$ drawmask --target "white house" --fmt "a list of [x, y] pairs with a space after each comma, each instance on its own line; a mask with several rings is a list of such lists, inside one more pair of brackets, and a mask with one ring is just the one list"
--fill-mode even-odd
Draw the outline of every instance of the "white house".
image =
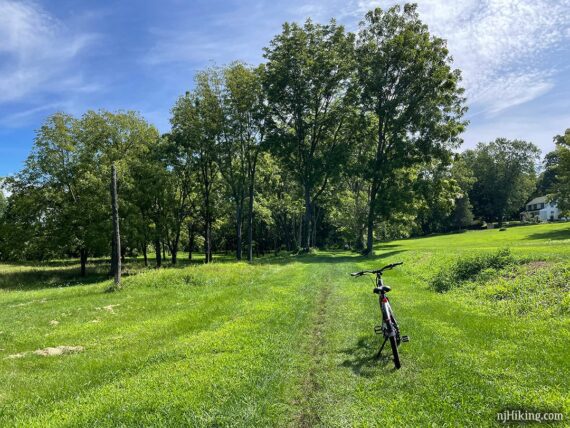
[[540, 196], [529, 201], [526, 205], [526, 210], [521, 214], [521, 218], [526, 220], [533, 219], [538, 219], [541, 221], [550, 221], [559, 220], [561, 216], [560, 212], [555, 202], [549, 202], [547, 196]]

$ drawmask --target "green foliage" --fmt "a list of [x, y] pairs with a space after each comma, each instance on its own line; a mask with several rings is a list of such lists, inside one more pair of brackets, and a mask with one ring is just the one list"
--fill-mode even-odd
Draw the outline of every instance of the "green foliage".
[[550, 191], [553, 191], [553, 198], [556, 202], [560, 210], [562, 210], [566, 215], [570, 214], [570, 129], [568, 129], [563, 136], [559, 136], [555, 137], [556, 145], [555, 156], [557, 160], [557, 164], [551, 168], [555, 171], [556, 177], [556, 181], [552, 183]]
[[69, 255], [76, 255], [80, 252], [93, 255], [106, 254], [110, 247], [110, 194], [109, 190], [111, 162], [118, 162], [120, 174], [121, 214], [127, 217], [130, 212], [129, 188], [134, 185], [131, 174], [133, 165], [140, 156], [148, 151], [148, 146], [158, 139], [157, 131], [136, 114], [131, 112], [122, 113], [96, 112], [90, 111], [79, 119], [59, 113], [49, 117], [37, 133], [33, 148], [22, 171], [7, 180], [6, 185], [11, 194], [3, 226], [5, 231], [3, 256], [13, 259], [40, 258]]
[[353, 46], [354, 36], [332, 21], [327, 25], [314, 24], [309, 19], [302, 27], [296, 24], [284, 23], [282, 32], [272, 40], [264, 55], [267, 60], [264, 71], [264, 86], [267, 96], [272, 126], [268, 141], [271, 150], [291, 172], [298, 184], [302, 188], [305, 205], [305, 214], [303, 228], [303, 246], [307, 249], [314, 243], [311, 231], [315, 229], [313, 209], [316, 201], [330, 183], [335, 181], [349, 152], [349, 139], [344, 138], [347, 126], [354, 111], [351, 107], [354, 101], [353, 81], [354, 65]]
[[431, 281], [430, 286], [438, 292], [445, 292], [460, 286], [467, 281], [473, 280], [479, 275], [490, 269], [495, 271], [515, 263], [515, 260], [509, 249], [501, 249], [495, 253], [487, 254], [481, 254], [468, 257], [463, 257], [439, 271]]
[[[449, 162], [451, 155], [450, 150], [460, 144], [459, 135], [463, 130], [466, 123], [461, 119], [466, 110], [464, 105], [463, 90], [459, 85], [461, 80], [460, 71], [451, 69], [452, 61], [444, 40], [430, 34], [426, 25], [421, 22], [415, 5], [406, 4], [403, 8], [395, 6], [385, 11], [379, 8], [367, 13], [361, 25], [356, 48], [358, 82], [363, 113], [375, 117], [370, 123], [373, 149], [369, 150], [362, 169], [363, 176], [370, 184], [370, 200], [367, 224], [368, 229], [367, 250], [372, 250], [372, 230], [377, 217], [388, 221], [392, 214], [412, 206], [413, 196], [405, 185], [413, 186], [416, 181], [418, 167], [433, 161]], [[408, 180], [400, 180], [407, 176]]]
[[499, 138], [489, 143], [479, 143], [475, 149], [465, 151], [464, 160], [472, 171], [476, 180], [469, 194], [476, 215], [481, 217], [488, 221], [502, 221], [509, 218], [519, 211], [536, 187], [536, 175], [535, 166], [540, 153], [539, 149], [533, 144], [525, 141]]

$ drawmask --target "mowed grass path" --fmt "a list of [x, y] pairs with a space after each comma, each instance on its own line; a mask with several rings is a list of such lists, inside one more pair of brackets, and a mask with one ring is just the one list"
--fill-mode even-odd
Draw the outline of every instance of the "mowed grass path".
[[[60, 287], [52, 277], [45, 288], [0, 291], [0, 426], [431, 426], [490, 426], [496, 423], [496, 413], [506, 409], [562, 412], [570, 420], [570, 323], [568, 317], [514, 316], [494, 311], [495, 305], [455, 293], [439, 294], [428, 288], [427, 281], [447, 259], [508, 246], [515, 255], [570, 266], [570, 223], [464, 233], [380, 244], [373, 259], [346, 253], [323, 253], [299, 257], [267, 258], [253, 265], [232, 262], [146, 272], [126, 278], [122, 292], [104, 293], [110, 282], [99, 278], [83, 285]], [[406, 264], [386, 275], [386, 282], [393, 287], [391, 299], [403, 331], [412, 341], [401, 346], [402, 370], [395, 371], [390, 359], [373, 360], [381, 339], [372, 330], [379, 323], [378, 304], [369, 279], [348, 277], [350, 271], [374, 267], [402, 259]], [[39, 356], [32, 351], [62, 345], [84, 347], [84, 351], [56, 356]], [[27, 269], [0, 264], [0, 276]]]

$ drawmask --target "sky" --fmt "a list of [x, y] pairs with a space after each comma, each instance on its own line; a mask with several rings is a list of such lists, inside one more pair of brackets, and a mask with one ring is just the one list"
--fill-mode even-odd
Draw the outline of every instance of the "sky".
[[[256, 1], [252, 0], [162, 1], [0, 0], [0, 177], [19, 171], [33, 144], [35, 132], [49, 114], [60, 111], [79, 116], [89, 109], [137, 110], [163, 133], [169, 129], [169, 112], [177, 97], [192, 88], [195, 72], [211, 65], [225, 65], [237, 59], [256, 65], [263, 61], [263, 48], [281, 29], [282, 22], [303, 22], [307, 17], [323, 24], [334, 18], [354, 32], [367, 10], [376, 7], [389, 7], [397, 2], [385, 0]], [[446, 39], [456, 67], [461, 69], [469, 108], [467, 118], [471, 123], [463, 136], [465, 149], [499, 137], [524, 139], [538, 145], [544, 154], [554, 148], [553, 137], [570, 127], [570, 0], [418, 0], [420, 16], [434, 34]]]

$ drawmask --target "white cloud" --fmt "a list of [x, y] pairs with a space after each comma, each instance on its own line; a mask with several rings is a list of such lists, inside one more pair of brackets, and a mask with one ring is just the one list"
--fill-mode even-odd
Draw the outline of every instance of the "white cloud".
[[67, 110], [68, 104], [66, 103], [50, 103], [46, 104], [24, 110], [18, 111], [14, 113], [0, 117], [0, 125], [6, 128], [19, 127], [26, 124], [29, 119], [35, 117], [38, 113], [53, 112], [58, 110], [63, 111]]
[[518, 112], [515, 114], [492, 118], [490, 120], [469, 126], [463, 136], [465, 143], [462, 149], [472, 148], [479, 142], [488, 142], [500, 137], [511, 139], [520, 139], [532, 142], [538, 146], [542, 151], [543, 155], [554, 148], [553, 137], [564, 132], [570, 122], [570, 112], [564, 113], [545, 115], [538, 115], [534, 112]]
[[0, 0], [0, 103], [15, 101], [39, 92], [60, 92], [66, 90], [86, 90], [90, 88], [83, 80], [80, 73], [70, 73], [73, 62], [95, 37], [91, 34], [69, 34], [64, 25], [34, 3], [23, 1]]
[[[556, 71], [550, 67], [544, 57], [551, 49], [570, 41], [570, 0], [418, 0], [418, 9], [422, 18], [429, 26], [432, 32], [448, 40], [448, 46], [458, 68], [462, 69], [469, 102], [473, 104], [479, 104], [492, 115], [511, 107], [527, 102], [549, 91], [554, 85], [552, 79]], [[355, 0], [352, 9], [355, 14], [361, 15], [374, 7], [387, 7], [397, 2], [390, 1], [375, 1]]]

